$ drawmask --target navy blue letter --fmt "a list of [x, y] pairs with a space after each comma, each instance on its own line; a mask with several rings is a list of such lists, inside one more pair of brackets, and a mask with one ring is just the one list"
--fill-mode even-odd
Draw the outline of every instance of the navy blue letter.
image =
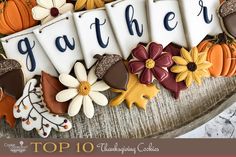
[[138, 37], [139, 36], [140, 38], [143, 34], [143, 24], [141, 24], [141, 30], [140, 30], [138, 22], [135, 18], [134, 20], [134, 7], [132, 5], [128, 5], [125, 12], [127, 26], [129, 31], [130, 35], [134, 35], [133, 29], [132, 27], [134, 23], [135, 27]]
[[109, 42], [109, 37], [107, 37], [107, 39], [106, 43], [103, 42], [101, 34], [101, 26], [105, 25], [106, 21], [106, 18], [103, 23], [100, 23], [100, 20], [97, 18], [95, 18], [95, 22], [90, 25], [90, 29], [92, 29], [92, 26], [95, 25], [95, 28], [97, 40], [99, 44], [102, 48], [106, 48], [108, 46]]
[[[32, 51], [35, 46], [35, 41], [33, 41], [33, 45], [31, 46], [28, 38], [25, 38], [21, 40], [18, 43], [18, 50], [22, 55], [26, 55], [26, 66], [29, 71], [32, 72], [36, 69], [36, 63], [33, 53], [33, 51]], [[25, 47], [25, 49], [22, 48]], [[23, 45], [24, 43], [24, 47]]]
[[[61, 52], [65, 52], [67, 48], [67, 47], [72, 50], [76, 49], [75, 48], [75, 41], [73, 37], [72, 40], [72, 44], [71, 44], [66, 35], [61, 36], [57, 37], [55, 42], [57, 49]], [[61, 44], [62, 39], [64, 41], [65, 45], [63, 48]]]
[[173, 27], [172, 28], [169, 24], [169, 22], [173, 20], [175, 17], [175, 13], [174, 12], [170, 12], [168, 13], [167, 13], [164, 19], [164, 26], [166, 30], [171, 31], [175, 29], [177, 27], [178, 23], [177, 21]]
[[209, 19], [207, 7], [205, 5], [204, 7], [203, 0], [199, 0], [199, 5], [201, 8], [201, 9], [198, 15], [196, 16], [200, 16], [201, 13], [203, 13], [203, 15], [204, 21], [208, 24], [210, 24], [213, 20], [213, 16], [211, 13], [211, 18]]

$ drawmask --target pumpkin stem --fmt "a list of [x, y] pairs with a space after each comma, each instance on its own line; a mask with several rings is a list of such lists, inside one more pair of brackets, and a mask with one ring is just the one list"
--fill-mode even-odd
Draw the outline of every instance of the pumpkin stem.
[[234, 41], [230, 38], [224, 33], [221, 33], [217, 35], [217, 37], [216, 35], [214, 39], [212, 39], [212, 42], [215, 44], [221, 44], [225, 43], [228, 44], [233, 42]]

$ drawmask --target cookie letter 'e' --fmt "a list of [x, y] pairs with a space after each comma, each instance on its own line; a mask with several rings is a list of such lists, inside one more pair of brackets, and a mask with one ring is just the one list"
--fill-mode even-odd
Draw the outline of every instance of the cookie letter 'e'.
[[[18, 47], [18, 51], [23, 55], [27, 55], [26, 58], [26, 66], [28, 70], [28, 71], [33, 72], [36, 68], [36, 63], [33, 53], [33, 49], [35, 46], [35, 42], [34, 40], [32, 45], [31, 46], [29, 39], [27, 38], [23, 38], [25, 39], [21, 39], [18, 43], [17, 45]], [[32, 65], [29, 65], [30, 64]]]
[[175, 29], [177, 27], [178, 23], [177, 21], [173, 27], [170, 26], [169, 22], [175, 19], [175, 13], [173, 12], [168, 12], [164, 18], [164, 26], [166, 30], [171, 31]]
[[106, 18], [103, 23], [100, 23], [100, 20], [97, 18], [95, 18], [95, 22], [90, 25], [90, 29], [92, 29], [92, 26], [95, 25], [95, 28], [97, 40], [100, 46], [100, 47], [105, 48], [108, 46], [109, 42], [109, 36], [107, 39], [106, 43], [103, 42], [101, 34], [101, 26], [105, 25], [106, 23]]
[[[72, 50], [76, 49], [75, 48], [75, 41], [73, 37], [72, 39], [72, 43], [71, 43], [66, 35], [62, 35], [64, 36], [60, 36], [56, 38], [56, 42], [55, 42], [57, 49], [61, 52], [65, 52], [67, 48], [67, 47]], [[66, 44], [65, 45], [63, 48], [62, 45], [61, 41], [62, 41]]]
[[140, 28], [137, 20], [132, 18], [134, 17], [134, 7], [132, 5], [128, 5], [125, 11], [125, 14], [127, 26], [129, 31], [130, 35], [134, 35], [133, 29], [132, 27], [134, 23], [135, 27], [138, 37], [139, 36], [140, 38], [143, 34], [143, 24], [141, 24], [141, 30]]
[[200, 16], [203, 12], [203, 17], [205, 22], [208, 24], [209, 24], [213, 21], [213, 17], [212, 13], [210, 19], [208, 15], [208, 10], [206, 6], [204, 6], [203, 0], [199, 0], [199, 5], [201, 9], [200, 10], [199, 14], [196, 16]]

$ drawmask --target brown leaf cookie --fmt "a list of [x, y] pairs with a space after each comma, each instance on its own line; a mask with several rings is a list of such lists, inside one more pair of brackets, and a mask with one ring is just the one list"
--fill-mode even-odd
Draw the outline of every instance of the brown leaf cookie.
[[44, 72], [42, 72], [41, 82], [41, 86], [43, 94], [43, 100], [47, 107], [48, 109], [49, 107], [50, 112], [53, 113], [57, 114], [62, 115], [67, 113], [69, 104], [68, 102], [64, 102], [64, 103], [56, 101], [56, 97], [57, 93], [65, 89], [65, 88], [60, 82], [58, 79], [58, 78], [52, 76]]

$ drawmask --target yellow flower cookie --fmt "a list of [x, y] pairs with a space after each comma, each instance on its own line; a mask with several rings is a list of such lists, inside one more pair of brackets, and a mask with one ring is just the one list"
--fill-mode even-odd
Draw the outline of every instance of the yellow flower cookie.
[[77, 0], [77, 1], [75, 5], [75, 10], [79, 11], [80, 10], [86, 9], [87, 10], [98, 8], [104, 7], [105, 3], [113, 1], [114, 0]]
[[171, 69], [172, 72], [178, 74], [176, 78], [176, 82], [180, 82], [185, 80], [187, 87], [190, 87], [193, 82], [196, 82], [199, 86], [201, 83], [201, 78], [210, 76], [210, 74], [208, 70], [212, 65], [210, 62], [206, 61], [207, 57], [207, 52], [203, 52], [199, 53], [197, 48], [195, 47], [189, 52], [183, 48], [181, 50], [181, 56], [175, 56], [172, 58], [173, 60], [177, 65], [173, 66]]

